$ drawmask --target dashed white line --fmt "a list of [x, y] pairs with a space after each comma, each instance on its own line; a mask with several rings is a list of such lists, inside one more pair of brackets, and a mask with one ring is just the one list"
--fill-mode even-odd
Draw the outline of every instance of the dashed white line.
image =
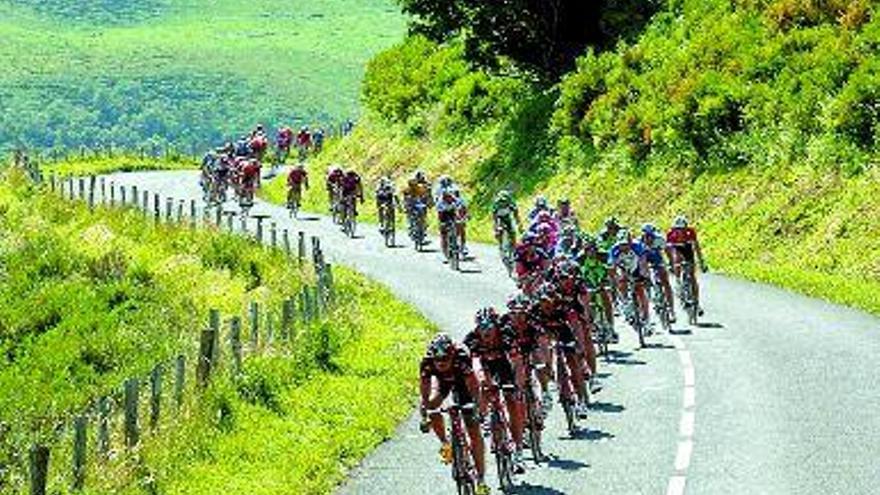
[[695, 383], [695, 374], [693, 366], [684, 368], [684, 387], [694, 387]]
[[679, 351], [679, 356], [681, 363], [684, 368], [689, 368], [693, 367], [692, 361], [690, 353], [686, 350], [681, 350], [683, 351]]
[[695, 413], [692, 411], [685, 411], [683, 414], [681, 419], [679, 432], [681, 437], [689, 438], [693, 436], [695, 425]]
[[680, 472], [686, 470], [689, 466], [693, 450], [693, 441], [689, 439], [679, 442], [675, 462], [675, 469]]
[[666, 495], [683, 495], [686, 483], [686, 478], [683, 476], [674, 476], [670, 478], [667, 490]]
[[693, 386], [684, 388], [683, 405], [683, 409], [689, 409], [695, 407], [695, 389]]

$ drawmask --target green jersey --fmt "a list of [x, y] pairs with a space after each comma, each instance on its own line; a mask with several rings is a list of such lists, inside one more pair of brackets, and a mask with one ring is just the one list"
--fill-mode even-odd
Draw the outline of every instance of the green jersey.
[[587, 256], [583, 261], [581, 267], [582, 275], [588, 287], [592, 289], [598, 289], [606, 284], [608, 277], [608, 269], [605, 263], [594, 257]]

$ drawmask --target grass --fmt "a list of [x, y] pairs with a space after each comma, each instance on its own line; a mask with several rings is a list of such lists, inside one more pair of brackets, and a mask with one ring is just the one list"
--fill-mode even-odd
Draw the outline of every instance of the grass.
[[164, 158], [142, 157], [130, 154], [122, 154], [121, 156], [87, 157], [72, 155], [64, 159], [46, 164], [40, 168], [45, 177], [51, 174], [61, 177], [68, 176], [80, 177], [90, 175], [98, 175], [116, 172], [125, 172], [161, 170], [197, 169], [200, 165], [195, 159], [181, 156]]
[[252, 127], [256, 121], [272, 126], [282, 122], [332, 124], [359, 113], [357, 89], [366, 59], [404, 34], [404, 19], [392, 0], [333, 0], [287, 4], [264, 0], [237, 0], [174, 2], [155, 0], [135, 3], [119, 0], [88, 4], [67, 0], [40, 1], [18, 0], [0, 4], [0, 59], [5, 69], [0, 77], [4, 111], [0, 114], [0, 148], [16, 145], [45, 148], [108, 145], [127, 147], [170, 144], [182, 146], [213, 144]]
[[[249, 242], [213, 231], [152, 224], [134, 210], [90, 210], [29, 188], [17, 171], [7, 171], [0, 185], [0, 221], [3, 282], [0, 286], [0, 388], [14, 392], [0, 396], [0, 422], [12, 428], [0, 441], [0, 465], [16, 462], [6, 457], [12, 451], [24, 452], [35, 439], [49, 441], [56, 436], [55, 426], [67, 422], [93, 398], [115, 390], [126, 377], [145, 375], [153, 365], [191, 348], [211, 306], [227, 315], [242, 314], [251, 300], [276, 306], [314, 276], [277, 252], [252, 248]], [[346, 269], [336, 269], [339, 309], [328, 319], [299, 331], [293, 352], [271, 353], [246, 361], [244, 379], [233, 382], [226, 373], [201, 400], [193, 403], [184, 423], [147, 438], [134, 463], [116, 461], [89, 472], [88, 493], [141, 493], [147, 478], [174, 493], [214, 493], [217, 486], [257, 493], [284, 493], [301, 486], [300, 493], [327, 493], [360, 458], [387, 435], [413, 404], [416, 362], [431, 326], [414, 309], [394, 299], [387, 290]], [[216, 422], [220, 404], [232, 411], [232, 421]], [[63, 476], [51, 488], [66, 494]], [[61, 461], [52, 470], [65, 470]]]

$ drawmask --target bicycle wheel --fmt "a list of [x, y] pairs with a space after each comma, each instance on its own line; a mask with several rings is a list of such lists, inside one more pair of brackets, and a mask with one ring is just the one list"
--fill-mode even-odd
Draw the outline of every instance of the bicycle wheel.
[[541, 426], [539, 416], [537, 400], [531, 383], [528, 383], [526, 395], [527, 417], [529, 433], [529, 446], [532, 452], [534, 460], [536, 464], [540, 463], [543, 459], [543, 455], [541, 447]]
[[567, 430], [570, 436], [574, 437], [577, 431], [576, 418], [574, 410], [574, 405], [572, 401], [568, 399], [564, 398], [561, 401], [565, 416], [566, 422]]
[[456, 483], [459, 495], [473, 495], [475, 491], [474, 481], [471, 475], [471, 471], [468, 459], [465, 459], [466, 455], [458, 437], [453, 435], [452, 439], [453, 459], [453, 470], [452, 475]]

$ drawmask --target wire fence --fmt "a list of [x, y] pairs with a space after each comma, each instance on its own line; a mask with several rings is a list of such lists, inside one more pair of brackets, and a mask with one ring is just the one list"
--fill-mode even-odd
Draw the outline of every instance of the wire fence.
[[[249, 236], [252, 241], [282, 252], [302, 265], [311, 264], [315, 271], [315, 283], [285, 298], [277, 308], [251, 301], [243, 315], [222, 315], [212, 308], [204, 320], [193, 322], [193, 328], [201, 328], [197, 339], [171, 359], [156, 364], [147, 375], [130, 377], [102, 396], [95, 398], [71, 420], [59, 423], [50, 441], [35, 441], [26, 452], [6, 446], [6, 455], [0, 458], [0, 493], [23, 493], [27, 490], [31, 495], [82, 490], [97, 473], [136, 462], [144, 438], [174, 427], [187, 417], [195, 402], [218, 373], [230, 373], [233, 378], [240, 377], [246, 361], [255, 356], [269, 354], [293, 357], [303, 349], [317, 349], [316, 355], [330, 355], [328, 335], [308, 330], [322, 325], [333, 311], [336, 299], [332, 266], [325, 261], [319, 238], [312, 236], [310, 250], [303, 232], [296, 233], [293, 246], [288, 229], [279, 231], [274, 221], [269, 227], [267, 237], [264, 231], [265, 216], [255, 216], [256, 223], [252, 231], [246, 217], [241, 217], [239, 229], [235, 229], [232, 215], [223, 215], [220, 209], [199, 208], [192, 199], [187, 210], [185, 201], [159, 195], [132, 185], [126, 186], [109, 182], [103, 177], [59, 177], [49, 175], [45, 188], [71, 201], [85, 202], [89, 207], [103, 206], [137, 209], [157, 223], [171, 223], [192, 228], [207, 226]], [[0, 423], [0, 449], [10, 428]]]

